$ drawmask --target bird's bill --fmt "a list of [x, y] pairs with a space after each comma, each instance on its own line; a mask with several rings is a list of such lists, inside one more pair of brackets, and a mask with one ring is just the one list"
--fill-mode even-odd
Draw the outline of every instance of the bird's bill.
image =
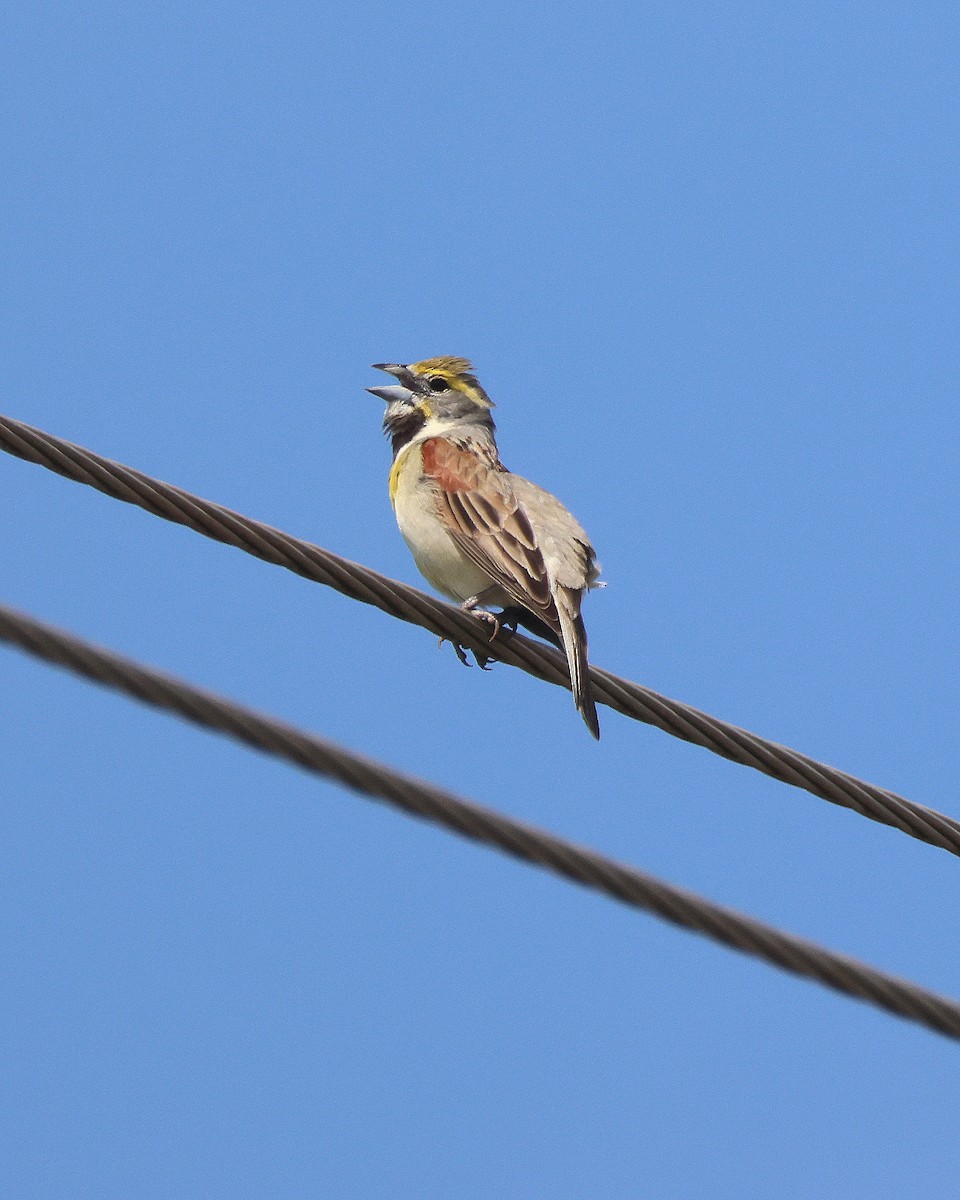
[[393, 386], [374, 387], [366, 389], [369, 393], [380, 398], [389, 404], [394, 403], [413, 403], [414, 393], [407, 388], [402, 386], [393, 385]]

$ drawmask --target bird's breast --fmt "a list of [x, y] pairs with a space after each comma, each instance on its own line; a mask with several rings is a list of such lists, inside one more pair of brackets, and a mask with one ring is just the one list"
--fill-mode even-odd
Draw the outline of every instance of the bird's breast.
[[477, 567], [461, 550], [438, 514], [436, 483], [424, 476], [421, 444], [415, 444], [401, 451], [394, 463], [390, 477], [390, 494], [398, 525], [420, 571], [432, 586], [452, 599], [462, 601], [483, 591], [490, 586], [491, 578]]

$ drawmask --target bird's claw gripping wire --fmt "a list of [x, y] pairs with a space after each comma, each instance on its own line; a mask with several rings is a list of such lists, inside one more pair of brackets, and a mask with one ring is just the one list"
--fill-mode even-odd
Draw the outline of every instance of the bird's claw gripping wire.
[[[473, 654], [477, 664], [482, 670], [490, 670], [489, 664], [496, 661], [494, 656], [490, 656], [473, 648], [465, 647], [454, 640], [450, 641], [460, 662], [468, 668], [472, 665], [468, 659], [467, 654], [468, 649]], [[450, 639], [441, 636], [438, 640], [438, 648]]]
[[[501, 633], [502, 625], [497, 615], [479, 607], [480, 597], [472, 597], [460, 605], [463, 610], [479, 618], [492, 626], [492, 632], [489, 640], [492, 644]], [[489, 655], [475, 649], [469, 648], [481, 670], [490, 670], [489, 664], [496, 661], [495, 656]], [[455, 641], [451, 642], [460, 661], [465, 666], [470, 666], [467, 656], [467, 648]], [[441, 637], [438, 641], [438, 649], [448, 639]], [[508, 632], [515, 632], [512, 628]]]

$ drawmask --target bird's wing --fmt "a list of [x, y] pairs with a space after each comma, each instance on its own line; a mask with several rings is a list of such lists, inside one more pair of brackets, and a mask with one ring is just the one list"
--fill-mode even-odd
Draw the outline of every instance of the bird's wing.
[[[580, 611], [580, 595], [598, 574], [592, 548], [578, 525], [556, 499], [527, 481], [507, 474], [495, 457], [445, 438], [431, 438], [422, 443], [423, 472], [435, 485], [439, 517], [463, 552], [516, 602], [546, 623], [561, 638], [569, 666], [572, 693], [577, 707], [594, 737], [599, 738], [599, 724], [588, 673], [586, 633]], [[556, 561], [552, 580], [527, 509], [544, 522], [541, 526]], [[566, 537], [551, 536], [551, 516], [555, 525], [563, 525]]]
[[546, 564], [528, 516], [518, 501], [508, 475], [496, 460], [446, 438], [435, 437], [424, 441], [422, 449], [424, 475], [433, 480], [436, 490], [439, 516], [462, 551], [515, 601], [538, 616], [559, 633], [559, 625]]

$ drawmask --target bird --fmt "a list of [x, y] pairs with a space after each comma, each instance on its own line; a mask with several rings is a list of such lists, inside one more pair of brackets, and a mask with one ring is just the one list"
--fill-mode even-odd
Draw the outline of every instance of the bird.
[[398, 384], [366, 389], [387, 403], [382, 426], [393, 447], [388, 489], [398, 525], [420, 572], [436, 590], [492, 624], [494, 641], [502, 624], [524, 626], [564, 649], [575, 706], [593, 736], [599, 740], [599, 723], [588, 671], [587, 636], [580, 609], [583, 596], [590, 589], [602, 586], [596, 554], [584, 529], [554, 495], [507, 469], [500, 460], [491, 410], [494, 404], [480, 384], [468, 358], [440, 355], [411, 364], [379, 363], [372, 366], [393, 376]]

